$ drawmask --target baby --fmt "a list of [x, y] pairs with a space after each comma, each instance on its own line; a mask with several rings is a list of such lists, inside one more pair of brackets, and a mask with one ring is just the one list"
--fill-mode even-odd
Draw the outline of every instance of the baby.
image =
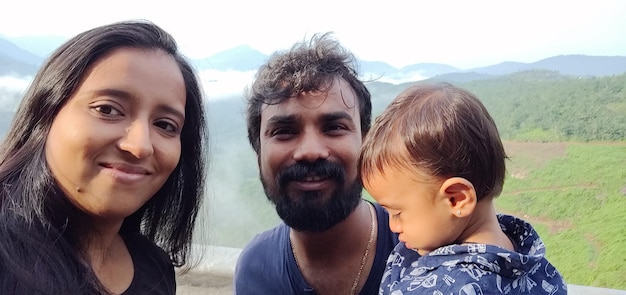
[[558, 271], [545, 257], [545, 246], [532, 226], [519, 218], [496, 213], [493, 200], [501, 193], [505, 176], [505, 162], [507, 158], [495, 123], [479, 99], [467, 91], [446, 83], [412, 86], [401, 93], [375, 121], [364, 142], [359, 163], [363, 184], [372, 197], [389, 212], [391, 230], [399, 235], [400, 242], [389, 256], [380, 287], [381, 294], [567, 294], [567, 286]]

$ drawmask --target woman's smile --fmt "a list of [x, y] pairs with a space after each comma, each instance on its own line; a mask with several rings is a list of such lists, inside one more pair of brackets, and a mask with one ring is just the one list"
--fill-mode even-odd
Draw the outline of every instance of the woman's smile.
[[135, 165], [124, 163], [118, 163], [112, 164], [106, 163], [101, 165], [103, 171], [109, 174], [117, 181], [127, 184], [134, 184], [142, 181], [148, 178], [152, 173], [149, 172], [149, 170], [139, 165]]

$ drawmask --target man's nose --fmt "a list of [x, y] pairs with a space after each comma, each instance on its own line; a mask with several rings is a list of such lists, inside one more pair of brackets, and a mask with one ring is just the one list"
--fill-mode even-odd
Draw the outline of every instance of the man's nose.
[[299, 161], [314, 162], [320, 159], [327, 159], [330, 155], [330, 151], [327, 145], [327, 140], [323, 135], [318, 132], [314, 131], [309, 131], [304, 133], [301, 137], [295, 150], [293, 156], [295, 161]]

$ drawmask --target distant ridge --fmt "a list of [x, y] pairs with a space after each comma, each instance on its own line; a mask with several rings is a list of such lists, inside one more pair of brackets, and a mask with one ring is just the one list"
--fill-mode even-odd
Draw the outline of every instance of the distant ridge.
[[246, 45], [242, 45], [234, 48], [217, 53], [207, 58], [194, 60], [194, 62], [199, 70], [205, 70], [210, 69], [224, 71], [254, 71], [267, 60], [267, 56], [259, 51], [252, 48]]
[[42, 62], [43, 58], [35, 54], [16, 45], [16, 44], [5, 39], [0, 38], [0, 53], [15, 60], [19, 62], [38, 66]]
[[0, 76], [15, 76], [20, 77], [33, 75], [38, 70], [38, 66], [17, 60], [7, 55], [0, 52]]
[[47, 35], [36, 35], [34, 36], [24, 36], [8, 38], [7, 39], [19, 47], [33, 53], [34, 54], [43, 59], [49, 55], [63, 43], [69, 39], [61, 36]]
[[468, 70], [470, 72], [482, 73], [493, 75], [504, 75], [522, 71], [533, 70], [542, 70], [555, 71], [565, 75], [582, 76], [606, 76], [622, 74], [626, 72], [626, 56], [599, 56], [577, 55], [560, 55], [540, 60], [532, 63], [505, 62], [500, 64]]
[[626, 68], [626, 56], [598, 56], [576, 55], [562, 55], [554, 57], [547, 58], [534, 63], [535, 67], [548, 70], [554, 70], [566, 75], [600, 76], [615, 75], [624, 73]]
[[11, 42], [7, 40], [0, 38], [0, 75], [25, 76], [33, 75], [37, 70], [43, 59], [29, 51], [23, 49]]
[[[461, 70], [450, 65], [435, 63], [420, 63], [406, 66], [398, 69], [384, 62], [359, 60], [359, 73], [365, 75], [366, 79], [379, 79], [406, 81], [413, 79], [427, 79], [431, 78], [450, 79], [463, 82], [467, 81], [485, 79], [494, 76], [504, 75], [531, 70], [544, 70], [557, 72], [564, 75], [581, 76], [608, 76], [626, 73], [626, 56], [599, 56], [577, 55], [560, 55], [529, 63], [513, 62], [509, 61], [494, 65], [466, 70]], [[247, 46], [240, 46], [232, 49], [220, 52], [208, 58], [196, 61], [199, 70], [212, 69], [219, 70], [254, 71], [267, 59], [267, 55]]]
[[[626, 73], [626, 56], [592, 56], [576, 54], [550, 57], [531, 63], [525, 63], [508, 61], [493, 65], [465, 70], [461, 70], [450, 65], [435, 63], [419, 63], [403, 67], [399, 69], [384, 62], [359, 60], [358, 70], [364, 79], [369, 80], [392, 81], [399, 83], [428, 79], [445, 79], [463, 82], [477, 80], [531, 70], [544, 70], [557, 72], [564, 75], [577, 76], [608, 76]], [[257, 50], [246, 45], [241, 45], [215, 54], [206, 58], [190, 60], [198, 70], [233, 71], [243, 72], [254, 71], [267, 60], [268, 56]], [[26, 76], [34, 74], [44, 58], [33, 53], [33, 39], [23, 39], [19, 41], [31, 50], [26, 50], [10, 40], [0, 37], [0, 75], [15, 73]], [[58, 37], [42, 38], [42, 46], [48, 46], [61, 41]]]
[[425, 76], [431, 77], [448, 73], [458, 72], [461, 71], [457, 68], [449, 65], [437, 63], [419, 63], [417, 64], [409, 65], [401, 68], [399, 71], [402, 72], [418, 72]]

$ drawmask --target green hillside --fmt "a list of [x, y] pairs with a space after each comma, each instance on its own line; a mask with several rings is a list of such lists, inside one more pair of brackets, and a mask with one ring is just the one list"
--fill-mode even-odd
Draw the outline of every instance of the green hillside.
[[548, 258], [553, 262], [570, 284], [626, 289], [626, 249], [623, 245], [626, 241], [626, 214], [622, 213], [626, 204], [626, 143], [530, 143], [508, 142], [504, 144], [511, 159], [507, 166], [508, 175], [503, 192], [497, 200], [496, 205], [500, 211], [510, 213], [528, 220], [535, 226], [546, 244]]
[[[510, 140], [547, 142], [568, 141], [623, 141], [626, 136], [626, 74], [603, 77], [577, 77], [561, 75], [555, 72], [543, 71], [528, 71], [494, 78], [463, 82], [447, 81], [472, 92], [480, 98], [496, 121], [502, 138]], [[425, 81], [398, 85], [374, 82], [369, 84], [373, 97], [375, 114], [379, 114], [386, 105], [401, 91], [412, 84], [437, 81], [437, 78]]]

